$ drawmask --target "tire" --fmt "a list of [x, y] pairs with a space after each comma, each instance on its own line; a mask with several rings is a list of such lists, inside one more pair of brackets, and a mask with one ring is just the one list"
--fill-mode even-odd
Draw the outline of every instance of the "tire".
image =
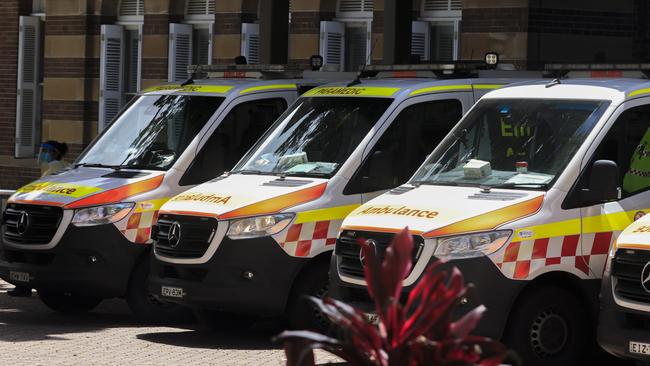
[[174, 324], [191, 322], [193, 318], [191, 310], [178, 304], [162, 301], [157, 299], [148, 292], [148, 280], [151, 260], [150, 256], [145, 254], [147, 256], [137, 263], [131, 275], [127, 291], [126, 298], [127, 303], [132, 313], [138, 321], [146, 323], [157, 323]]
[[42, 290], [38, 290], [38, 294], [41, 301], [49, 308], [59, 313], [72, 315], [85, 313], [93, 309], [101, 303], [102, 299], [100, 298], [85, 296], [66, 292]]
[[309, 296], [322, 299], [327, 296], [329, 289], [329, 266], [327, 261], [321, 261], [307, 264], [308, 268], [302, 271], [298, 276], [292, 290], [287, 308], [287, 316], [290, 328], [298, 330], [306, 329], [324, 333], [330, 330], [331, 323], [307, 297]]
[[194, 309], [194, 315], [201, 325], [210, 330], [215, 331], [241, 331], [246, 330], [252, 326], [255, 321], [255, 317], [230, 313], [209, 309]]
[[588, 358], [587, 350], [592, 334], [585, 310], [576, 296], [569, 291], [558, 287], [545, 287], [524, 294], [522, 299], [515, 304], [516, 308], [510, 316], [504, 338], [506, 345], [519, 354], [525, 366], [552, 366], [577, 365]]

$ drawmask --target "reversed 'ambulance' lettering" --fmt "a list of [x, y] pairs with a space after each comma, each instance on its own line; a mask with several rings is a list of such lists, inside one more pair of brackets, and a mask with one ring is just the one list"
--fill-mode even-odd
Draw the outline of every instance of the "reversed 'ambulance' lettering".
[[172, 201], [189, 201], [209, 203], [226, 205], [231, 198], [231, 196], [221, 196], [213, 194], [191, 193], [186, 194], [182, 194], [177, 196], [172, 199]]

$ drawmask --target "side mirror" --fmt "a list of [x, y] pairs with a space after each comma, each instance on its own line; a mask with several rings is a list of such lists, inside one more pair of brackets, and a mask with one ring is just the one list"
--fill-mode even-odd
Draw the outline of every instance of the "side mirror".
[[608, 160], [598, 160], [593, 163], [590, 174], [588, 178], [588, 187], [581, 189], [581, 199], [583, 203], [590, 204], [598, 204], [618, 200], [621, 196], [621, 192], [619, 184], [619, 170], [617, 165], [614, 161]]

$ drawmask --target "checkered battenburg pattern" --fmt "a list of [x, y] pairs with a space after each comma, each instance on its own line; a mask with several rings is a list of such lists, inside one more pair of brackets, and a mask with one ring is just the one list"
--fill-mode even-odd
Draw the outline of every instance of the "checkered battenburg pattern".
[[289, 255], [297, 257], [313, 257], [327, 250], [333, 250], [342, 220], [330, 220], [324, 221], [309, 222], [291, 225], [288, 229], [273, 237]]
[[157, 221], [159, 210], [153, 211], [134, 212], [127, 220], [122, 220], [117, 227], [128, 240], [135, 243], [144, 244], [150, 242], [152, 225]]
[[580, 235], [573, 235], [511, 242], [503, 253], [503, 258], [495, 262], [506, 277], [516, 279], [526, 279], [531, 274], [545, 267], [558, 266], [569, 267], [571, 271], [578, 271], [589, 277], [591, 269], [594, 276], [601, 277], [607, 257], [608, 252], [613, 236], [613, 232], [600, 232], [600, 233], [583, 234], [582, 251], [580, 247]]

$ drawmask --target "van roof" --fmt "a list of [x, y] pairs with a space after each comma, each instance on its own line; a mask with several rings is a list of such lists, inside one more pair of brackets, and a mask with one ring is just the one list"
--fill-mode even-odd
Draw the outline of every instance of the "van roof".
[[616, 103], [621, 103], [627, 99], [650, 95], [650, 82], [645, 79], [635, 79], [627, 78], [605, 79], [572, 79], [552, 80], [550, 79], [524, 82], [512, 84], [507, 87], [486, 94], [483, 98], [533, 98], [566, 99], [610, 100]]
[[328, 81], [296, 79], [263, 80], [252, 78], [219, 78], [209, 79], [208, 78], [194, 80], [189, 84], [184, 85], [180, 82], [159, 84], [142, 90], [142, 94], [147, 95], [176, 94], [193, 94], [219, 96], [224, 96], [255, 93], [259, 92], [285, 90], [296, 90], [301, 85], [319, 85]]
[[[355, 95], [363, 96], [392, 97], [398, 99], [434, 93], [461, 91], [471, 91], [475, 89], [497, 89], [522, 79], [482, 78], [443, 79], [421, 78], [383, 78], [381, 79], [361, 79], [361, 82], [349, 87], [350, 81], [338, 81], [318, 86], [305, 94], [306, 97], [319, 95], [324, 96], [339, 96], [354, 95], [354, 93], [348, 93], [348, 89], [357, 89], [368, 90], [368, 93], [360, 92]], [[328, 92], [319, 93], [319, 90], [332, 91]], [[381, 89], [389, 91], [383, 93]]]

